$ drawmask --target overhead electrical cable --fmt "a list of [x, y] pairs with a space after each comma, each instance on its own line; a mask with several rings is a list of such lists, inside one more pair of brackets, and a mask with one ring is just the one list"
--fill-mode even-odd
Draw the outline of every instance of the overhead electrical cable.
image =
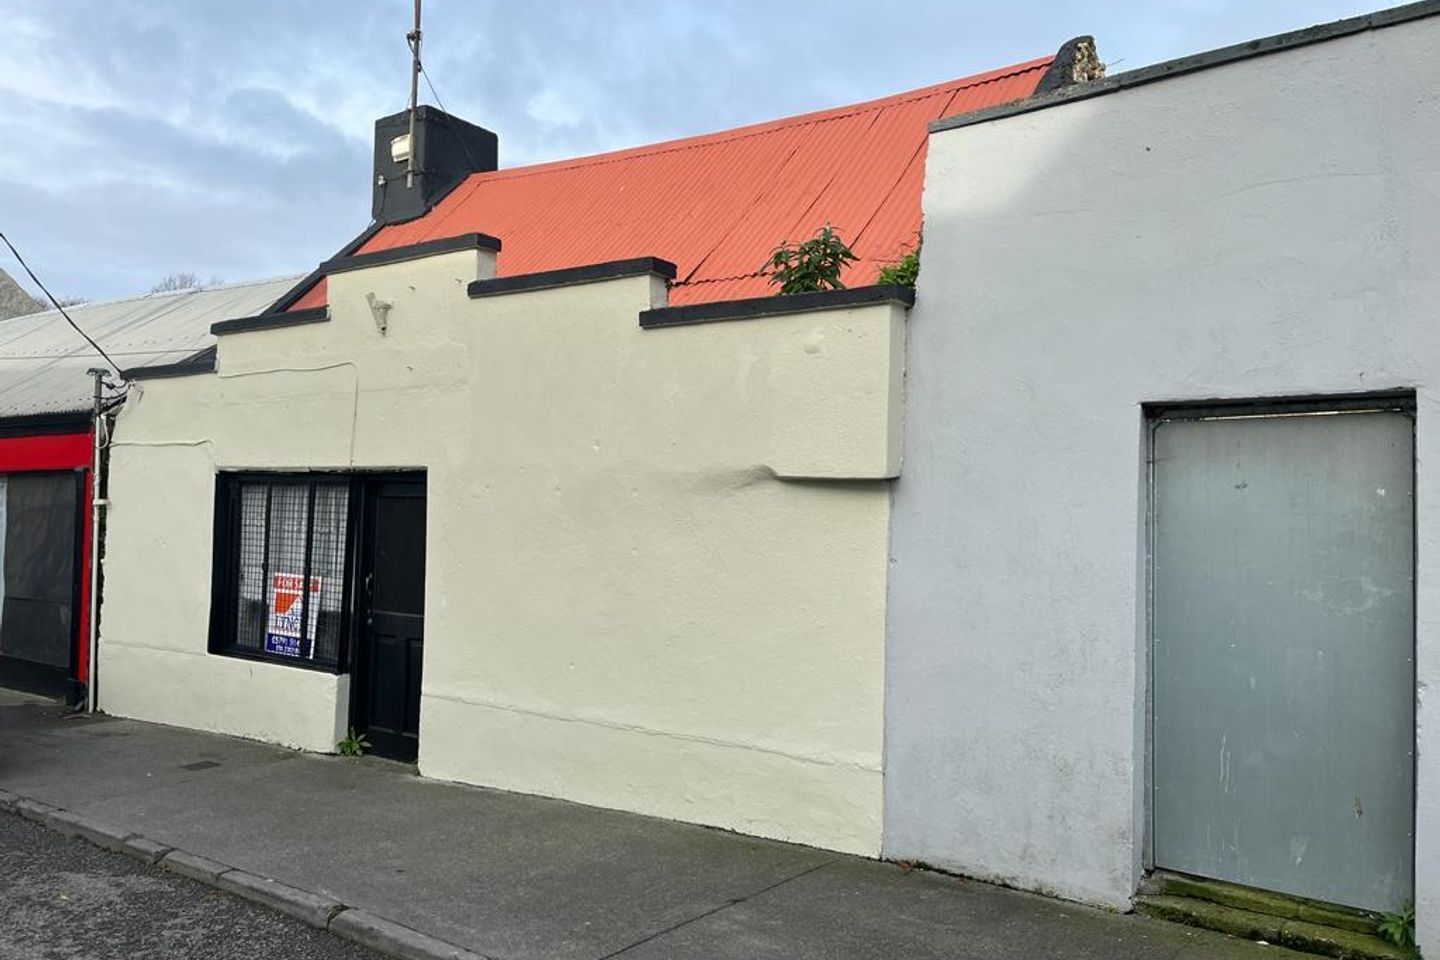
[[0, 231], [0, 239], [5, 245], [30, 278], [40, 289], [69, 324], [113, 369], [117, 375], [121, 375], [121, 369], [99, 344], [84, 331], [36, 275], [19, 252], [4, 233]]

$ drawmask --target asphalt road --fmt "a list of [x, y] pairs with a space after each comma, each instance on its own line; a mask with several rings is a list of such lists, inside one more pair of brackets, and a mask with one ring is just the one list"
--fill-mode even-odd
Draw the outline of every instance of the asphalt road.
[[15, 816], [0, 813], [0, 960], [256, 960], [381, 960], [380, 955], [273, 912], [138, 861], [50, 831]]

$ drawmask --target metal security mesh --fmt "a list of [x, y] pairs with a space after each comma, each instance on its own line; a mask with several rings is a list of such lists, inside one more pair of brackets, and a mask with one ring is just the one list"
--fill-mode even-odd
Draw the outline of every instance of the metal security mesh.
[[324, 484], [313, 487], [312, 534], [309, 553], [310, 563], [309, 577], [318, 578], [318, 613], [314, 638], [314, 656], [317, 661], [332, 663], [338, 661], [341, 636], [349, 497], [348, 487], [337, 484]]
[[323, 666], [337, 666], [341, 652], [349, 504], [349, 484], [341, 480], [275, 478], [271, 479], [231, 478], [231, 544], [217, 544], [218, 550], [233, 550], [233, 636], [220, 639], [222, 646], [239, 652], [285, 660], [307, 660]]
[[267, 613], [266, 600], [267, 569], [265, 560], [266, 548], [268, 485], [245, 483], [240, 485], [238, 529], [238, 583], [234, 645], [244, 651], [257, 652], [262, 650]]

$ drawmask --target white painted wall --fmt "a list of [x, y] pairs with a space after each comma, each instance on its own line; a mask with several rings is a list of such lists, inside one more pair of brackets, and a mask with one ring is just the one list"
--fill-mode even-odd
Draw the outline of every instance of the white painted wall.
[[[423, 467], [429, 473], [426, 617], [419, 765], [423, 774], [714, 825], [868, 855], [880, 850], [884, 608], [890, 477], [898, 468], [904, 310], [891, 304], [645, 331], [638, 312], [665, 301], [664, 284], [648, 276], [470, 300], [463, 283], [494, 266], [457, 253], [331, 276], [330, 323], [222, 336], [217, 375], [148, 382], [121, 415], [113, 458], [101, 658], [103, 707], [124, 714], [329, 750], [348, 692], [326, 675], [207, 654], [214, 472], [224, 468]], [[366, 293], [394, 303], [386, 337], [375, 331]], [[176, 689], [216, 691], [225, 709]]]
[[1419, 776], [1417, 900], [1422, 943], [1440, 952], [1440, 722], [1432, 691], [1440, 680], [1440, 591], [1435, 590], [1440, 529], [1440, 343], [1440, 19], [1435, 17], [933, 135], [928, 160], [924, 262], [910, 327], [905, 472], [896, 484], [888, 629], [885, 852], [1056, 894], [1125, 908], [1140, 876], [1144, 823], [1143, 402], [1341, 393], [1402, 387], [1417, 390]]

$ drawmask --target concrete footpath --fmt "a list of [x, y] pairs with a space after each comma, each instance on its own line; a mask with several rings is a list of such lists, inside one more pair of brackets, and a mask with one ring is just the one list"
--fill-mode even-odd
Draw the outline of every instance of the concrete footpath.
[[55, 706], [0, 695], [0, 792], [0, 806], [61, 830], [146, 858], [398, 957], [480, 956], [507, 960], [655, 960], [659, 958], [827, 960], [1062, 958], [1293, 958], [1299, 954], [1154, 920], [1114, 914], [953, 877], [714, 830], [546, 799], [424, 780], [408, 767], [383, 761], [306, 755], [262, 744], [108, 717], [63, 719]]

